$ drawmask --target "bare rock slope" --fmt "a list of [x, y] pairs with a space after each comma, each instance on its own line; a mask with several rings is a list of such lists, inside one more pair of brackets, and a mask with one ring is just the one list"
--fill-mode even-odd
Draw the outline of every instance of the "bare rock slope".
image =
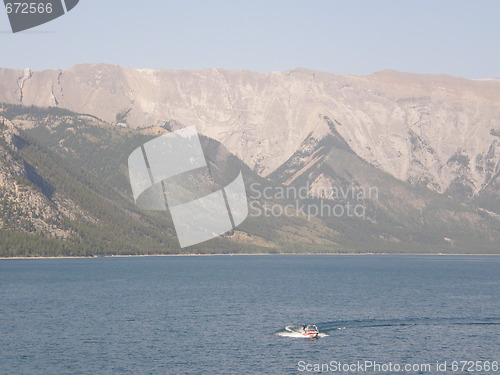
[[341, 76], [302, 69], [264, 74], [246, 71], [211, 69], [191, 71], [131, 69], [112, 65], [78, 65], [66, 70], [41, 71], [0, 69], [0, 101], [15, 104], [62, 107], [76, 112], [92, 114], [106, 121], [136, 128], [175, 122], [185, 125], [196, 125], [200, 132], [219, 141], [261, 175], [266, 176], [277, 170], [298, 150], [306, 139], [320, 140], [328, 135], [340, 136], [356, 154], [369, 163], [401, 180], [424, 186], [438, 192], [473, 197], [492, 184], [499, 170], [500, 158], [500, 79], [471, 80], [443, 75], [421, 75], [384, 71], [368, 76]]

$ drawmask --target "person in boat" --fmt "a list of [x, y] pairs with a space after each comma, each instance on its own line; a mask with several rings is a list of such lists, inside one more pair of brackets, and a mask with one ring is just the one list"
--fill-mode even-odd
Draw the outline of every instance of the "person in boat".
[[303, 324], [303, 329], [305, 333], [307, 326], [307, 324]]

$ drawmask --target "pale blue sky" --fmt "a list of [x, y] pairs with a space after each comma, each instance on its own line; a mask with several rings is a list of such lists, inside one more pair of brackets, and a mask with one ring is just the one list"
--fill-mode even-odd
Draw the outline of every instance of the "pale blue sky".
[[66, 15], [52, 22], [22, 33], [12, 34], [5, 11], [0, 11], [0, 66], [11, 68], [31, 68], [35, 70], [69, 67], [78, 63], [110, 63], [139, 68], [159, 68], [192, 69], [211, 67], [252, 70], [261, 72], [278, 71], [301, 67], [341, 74], [368, 74], [385, 69], [421, 73], [443, 73], [471, 78], [500, 77], [500, 1], [474, 0], [363, 1], [331, 0], [288, 1], [234, 0], [230, 1], [158, 0], [80, 0], [80, 4]]

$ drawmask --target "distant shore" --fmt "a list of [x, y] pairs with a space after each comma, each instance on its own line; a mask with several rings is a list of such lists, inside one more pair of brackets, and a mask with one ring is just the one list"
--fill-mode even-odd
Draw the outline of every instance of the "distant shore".
[[109, 258], [132, 258], [155, 257], [189, 257], [228, 256], [285, 256], [289, 255], [293, 256], [316, 255], [325, 255], [340, 256], [344, 255], [355, 256], [386, 255], [421, 256], [500, 256], [500, 254], [489, 253], [485, 254], [459, 253], [379, 253], [371, 252], [361, 253], [347, 252], [345, 253], [225, 253], [203, 254], [194, 253], [178, 254], [149, 254], [127, 255], [108, 255], [86, 256], [36, 256], [30, 257], [26, 256], [20, 257], [0, 257], [0, 260], [11, 260], [62, 259], [86, 259]]

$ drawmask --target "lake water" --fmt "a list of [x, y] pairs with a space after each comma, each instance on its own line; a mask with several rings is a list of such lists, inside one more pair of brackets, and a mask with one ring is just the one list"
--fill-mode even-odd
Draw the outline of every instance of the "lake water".
[[[480, 361], [480, 365], [500, 360], [500, 256], [318, 256], [230, 256], [12, 260], [0, 260], [0, 374], [58, 375], [66, 374], [246, 374], [355, 373], [398, 373], [393, 366], [406, 364], [415, 366], [431, 364], [433, 368], [419, 367], [414, 373], [437, 373], [436, 362], [446, 366], [446, 373], [467, 373], [458, 361]], [[315, 324], [329, 336], [316, 339], [284, 337], [279, 334], [288, 324]], [[359, 362], [374, 361], [374, 368], [352, 367]], [[484, 368], [477, 374], [498, 373]]]

